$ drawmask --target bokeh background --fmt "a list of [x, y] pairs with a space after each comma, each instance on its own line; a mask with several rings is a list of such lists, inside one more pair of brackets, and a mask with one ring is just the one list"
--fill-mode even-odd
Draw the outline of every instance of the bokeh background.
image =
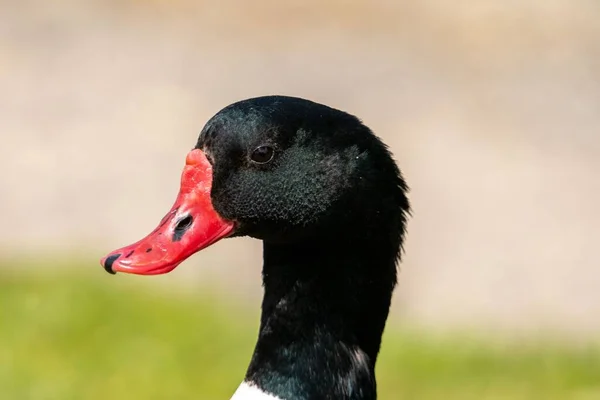
[[308, 98], [356, 114], [390, 145], [410, 185], [414, 212], [378, 371], [381, 399], [600, 399], [600, 272], [597, 253], [600, 233], [600, 3], [595, 0], [425, 1], [125, 0], [0, 0], [0, 310], [0, 399], [211, 399], [228, 398], [242, 379], [256, 335], [260, 297], [260, 243], [249, 239], [226, 240], [191, 258], [170, 275], [149, 278], [106, 275], [97, 262], [107, 251], [139, 239], [155, 226], [174, 201], [185, 156], [208, 118], [233, 101], [265, 94], [284, 94]]

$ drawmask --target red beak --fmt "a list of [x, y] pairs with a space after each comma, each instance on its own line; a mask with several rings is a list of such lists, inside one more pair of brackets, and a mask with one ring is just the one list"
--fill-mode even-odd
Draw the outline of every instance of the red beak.
[[101, 260], [101, 264], [109, 273], [122, 272], [145, 275], [153, 275], [166, 273], [172, 270], [191, 255], [206, 247], [231, 234], [234, 228], [234, 223], [221, 218], [213, 208], [210, 196], [212, 180], [212, 167], [203, 152], [197, 148], [187, 154], [186, 163], [182, 174], [180, 190], [174, 205], [160, 223], [156, 229], [143, 239], [131, 245], [115, 250]]

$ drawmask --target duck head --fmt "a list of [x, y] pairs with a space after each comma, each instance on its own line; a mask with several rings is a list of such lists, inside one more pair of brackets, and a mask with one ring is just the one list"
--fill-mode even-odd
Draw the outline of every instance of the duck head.
[[149, 275], [168, 273], [190, 256], [225, 237], [248, 235], [270, 243], [291, 244], [321, 243], [330, 246], [364, 245], [367, 237], [385, 241], [383, 248], [397, 255], [400, 249], [408, 203], [405, 184], [385, 145], [354, 116], [322, 105], [298, 98], [279, 96], [267, 96], [237, 102], [223, 109], [207, 122], [200, 135], [195, 148], [188, 153], [181, 179], [180, 191], [172, 208], [162, 219], [157, 228], [142, 240], [114, 251], [102, 258], [101, 263], [107, 271]]

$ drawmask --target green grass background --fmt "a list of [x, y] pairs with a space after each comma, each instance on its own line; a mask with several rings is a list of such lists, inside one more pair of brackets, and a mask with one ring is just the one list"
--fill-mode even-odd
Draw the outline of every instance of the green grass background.
[[[252, 352], [258, 324], [258, 302], [244, 309], [226, 304], [215, 296], [168, 292], [139, 282], [149, 278], [131, 277], [108, 277], [99, 268], [96, 274], [74, 274], [67, 271], [57, 274], [21, 272], [14, 265], [4, 269], [0, 264], [0, 399], [114, 399], [228, 399], [241, 381]], [[470, 340], [466, 337], [445, 337], [388, 326], [377, 368], [380, 399], [600, 399], [600, 348], [596, 346], [568, 346], [544, 341], [534, 345], [502, 344]], [[58, 270], [45, 266], [46, 271]]]

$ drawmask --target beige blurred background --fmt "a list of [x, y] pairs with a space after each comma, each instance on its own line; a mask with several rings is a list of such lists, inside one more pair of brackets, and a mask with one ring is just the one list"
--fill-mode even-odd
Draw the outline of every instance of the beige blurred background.
[[[516, 335], [547, 333], [592, 337], [600, 332], [600, 271], [598, 257], [600, 225], [600, 4], [597, 0], [417, 1], [150, 1], [0, 0], [0, 250], [5, 257], [85, 257], [81, 267], [103, 273], [96, 260], [110, 249], [135, 241], [155, 226], [174, 200], [184, 159], [206, 120], [224, 106], [240, 99], [268, 94], [284, 94], [308, 98], [356, 114], [390, 145], [411, 186], [414, 211], [393, 311], [394, 321], [441, 329], [480, 329]], [[168, 276], [151, 278], [168, 290], [222, 283], [224, 295], [259, 306], [261, 243], [246, 238], [224, 241], [194, 257]]]

